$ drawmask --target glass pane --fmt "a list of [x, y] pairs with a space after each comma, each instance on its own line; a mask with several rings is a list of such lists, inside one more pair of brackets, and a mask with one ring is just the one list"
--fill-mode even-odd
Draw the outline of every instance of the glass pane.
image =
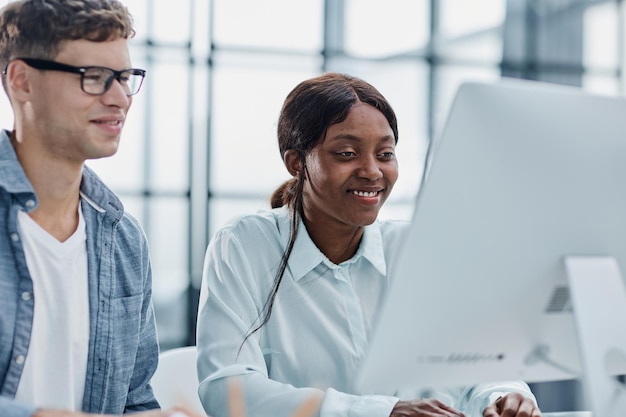
[[[190, 70], [184, 53], [162, 53], [150, 69], [150, 77], [146, 81], [151, 92], [150, 96], [152, 128], [148, 131], [150, 135], [149, 144], [152, 161], [150, 176], [151, 185], [155, 190], [184, 191], [188, 189], [189, 152], [189, 122], [190, 116], [188, 106], [190, 96], [189, 83]], [[203, 90], [197, 94], [206, 94]]]
[[210, 53], [210, 38], [211, 28], [209, 22], [211, 22], [210, 9], [210, 1], [206, 0], [198, 1], [196, 0], [193, 5], [192, 21], [193, 27], [192, 40], [192, 53], [196, 59], [203, 59], [205, 63], [209, 61], [206, 60]]
[[150, 9], [151, 13], [151, 36], [153, 40], [157, 42], [174, 43], [185, 43], [189, 42], [190, 36], [190, 22], [192, 15], [190, 7], [190, 0], [152, 0]]
[[502, 27], [505, 16], [505, 0], [482, 0], [469, 2], [462, 0], [441, 0], [439, 11], [440, 18], [438, 28], [437, 41], [434, 45], [436, 55], [456, 59], [467, 59], [476, 61], [499, 62], [502, 58]]
[[228, 222], [241, 215], [250, 214], [255, 213], [261, 209], [266, 210], [270, 210], [269, 197], [269, 193], [266, 198], [235, 199], [223, 198], [214, 198], [210, 200], [210, 217], [209, 232], [211, 236]]
[[448, 114], [450, 106], [461, 83], [468, 81], [481, 81], [490, 82], [500, 80], [500, 72], [499, 67], [481, 67], [471, 68], [448, 66], [437, 67], [435, 76], [436, 82], [433, 95], [434, 97], [433, 121], [434, 127], [434, 138], [437, 138], [440, 134]]
[[446, 39], [468, 35], [487, 29], [501, 26], [504, 20], [506, 4], [506, 0], [475, 0], [471, 1], [461, 0], [437, 0], [439, 4], [439, 11], [440, 17], [438, 27], [440, 36]]
[[618, 64], [619, 49], [618, 46], [619, 34], [618, 25], [618, 7], [616, 3], [608, 2], [603, 4], [589, 6], [585, 12], [584, 16], [583, 39], [583, 65], [586, 67], [598, 67], [612, 69], [616, 68]]
[[186, 290], [189, 282], [187, 265], [188, 235], [189, 230], [188, 221], [188, 200], [184, 198], [152, 198], [146, 202], [149, 204], [149, 216], [145, 227], [149, 242], [153, 272], [153, 289], [155, 298], [162, 300], [175, 296]]
[[251, 0], [214, 0], [214, 28], [215, 43], [220, 47], [229, 46], [250, 46], [286, 49], [317, 52], [322, 49], [323, 9], [323, 0], [267, 0], [263, 1]]
[[385, 1], [373, 0], [346, 0], [345, 41], [345, 49], [348, 54], [366, 57], [375, 57], [386, 56], [418, 50], [426, 45], [430, 28], [429, 18], [430, 10], [428, 1], [389, 0]]
[[136, 33], [134, 40], [138, 43], [143, 42], [150, 36], [148, 29], [149, 27], [149, 11], [150, 9], [147, 3], [150, 0], [124, 0], [124, 3], [133, 17]]
[[[11, 107], [10, 102], [3, 88], [0, 94], [0, 129], [12, 130], [13, 126], [13, 112]], [[0, 3], [0, 7], [6, 6], [11, 0], [2, 0]]]
[[161, 351], [164, 351], [173, 348], [186, 345], [189, 336], [188, 327], [189, 323], [188, 319], [189, 299], [186, 291], [169, 294], [166, 298], [161, 298], [155, 295], [153, 298], [153, 304], [158, 332], [158, 338]]
[[0, 129], [12, 130], [13, 126], [13, 112], [11, 107], [10, 102], [3, 88], [0, 94]]
[[[123, 194], [117, 194], [121, 201], [124, 207], [124, 211], [132, 216], [144, 227], [145, 223], [144, 221], [145, 219], [146, 199], [144, 197], [135, 195]], [[116, 192], [115, 190], [112, 191]]]
[[448, 59], [472, 61], [472, 62], [499, 63], [502, 59], [502, 51], [503, 45], [501, 29], [500, 27], [488, 29], [469, 35], [451, 40], [443, 40], [435, 44], [435, 55]]
[[211, 189], [217, 193], [223, 192], [232, 193], [248, 192], [257, 195], [269, 195], [277, 186], [290, 177], [279, 155], [276, 134], [276, 126], [282, 104], [286, 96], [299, 82], [314, 75], [316, 66], [311, 61], [301, 69], [287, 70], [282, 67], [264, 68], [249, 61], [247, 66], [233, 65], [222, 60], [216, 60], [213, 84], [213, 96], [212, 143], [210, 167], [211, 175]]

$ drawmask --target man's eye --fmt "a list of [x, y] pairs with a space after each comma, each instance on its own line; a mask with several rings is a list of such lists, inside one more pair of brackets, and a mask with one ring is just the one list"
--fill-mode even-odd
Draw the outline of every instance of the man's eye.
[[101, 72], [94, 71], [92, 72], [86, 72], [84, 75], [84, 80], [86, 80], [92, 82], [100, 82], [105, 81], [108, 76], [109, 75]]
[[134, 74], [129, 71], [121, 73], [118, 79], [119, 82], [122, 83], [128, 83], [131, 78]]

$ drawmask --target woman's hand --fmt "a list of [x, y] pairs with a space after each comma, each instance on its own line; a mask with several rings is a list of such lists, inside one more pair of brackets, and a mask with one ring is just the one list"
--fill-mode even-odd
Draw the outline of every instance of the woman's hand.
[[534, 401], [518, 393], [510, 393], [500, 398], [483, 410], [483, 417], [541, 417], [541, 413]]
[[464, 414], [457, 410], [435, 399], [420, 399], [422, 400], [404, 401], [398, 401], [392, 411], [389, 417], [433, 417], [437, 416], [448, 417], [464, 417]]

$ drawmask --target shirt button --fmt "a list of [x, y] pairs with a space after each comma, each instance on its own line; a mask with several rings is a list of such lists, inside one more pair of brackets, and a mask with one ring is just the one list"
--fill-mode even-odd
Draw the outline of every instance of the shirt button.
[[21, 294], [22, 301], [29, 301], [31, 298], [31, 293], [26, 291]]
[[22, 365], [24, 363], [25, 359], [24, 355], [18, 355], [17, 357], [16, 355], [15, 361], [18, 365]]
[[12, 241], [16, 242], [19, 241], [19, 235], [16, 233], [11, 233], [11, 237]]
[[25, 205], [27, 208], [31, 208], [35, 206], [35, 201], [31, 199], [32, 200], [27, 200], [25, 204]]

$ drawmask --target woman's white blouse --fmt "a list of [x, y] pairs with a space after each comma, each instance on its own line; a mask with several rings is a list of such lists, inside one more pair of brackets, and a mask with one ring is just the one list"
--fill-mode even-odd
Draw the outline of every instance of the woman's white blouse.
[[[373, 323], [388, 284], [387, 270], [402, 244], [408, 223], [400, 221], [379, 221], [366, 228], [359, 249], [353, 258], [338, 265], [332, 263], [315, 246], [302, 223], [268, 323], [246, 339], [246, 335], [258, 325], [282, 256], [290, 237], [289, 214], [285, 207], [237, 218], [216, 233], [209, 245], [205, 260], [197, 330], [199, 389], [200, 397], [208, 414], [214, 417], [229, 417], [228, 386], [232, 381], [240, 384], [244, 394], [247, 417], [273, 417], [290, 416], [298, 406], [312, 396], [323, 396], [319, 417], [387, 417], [399, 398], [398, 393], [381, 393], [377, 395], [359, 395], [354, 386], [354, 378], [367, 349]], [[524, 382], [503, 382], [472, 387], [435, 395], [470, 415], [481, 416], [485, 406], [503, 393], [517, 391], [533, 398], [528, 387]]]

